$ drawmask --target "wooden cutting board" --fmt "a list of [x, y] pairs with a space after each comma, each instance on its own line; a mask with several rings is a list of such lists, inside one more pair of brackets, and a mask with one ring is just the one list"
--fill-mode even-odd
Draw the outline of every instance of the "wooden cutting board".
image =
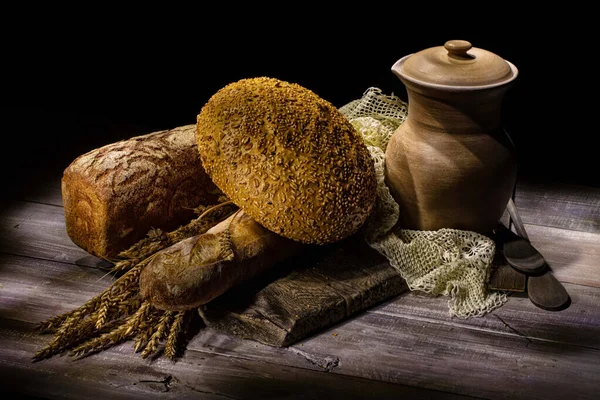
[[250, 339], [273, 346], [287, 346], [303, 339], [325, 328], [329, 327], [378, 303], [399, 295], [407, 290], [406, 283], [383, 256], [368, 246], [360, 236], [356, 235], [341, 242], [325, 246], [312, 247], [296, 259], [280, 264], [261, 276], [226, 293], [200, 309], [200, 314], [207, 325], [242, 338]]

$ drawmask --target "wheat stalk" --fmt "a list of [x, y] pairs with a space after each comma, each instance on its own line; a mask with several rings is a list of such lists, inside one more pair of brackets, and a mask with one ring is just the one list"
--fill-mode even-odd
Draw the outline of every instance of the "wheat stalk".
[[153, 308], [151, 313], [147, 317], [140, 321], [138, 333], [136, 337], [136, 341], [134, 347], [134, 351], [137, 352], [141, 350], [145, 347], [154, 333], [157, 324], [158, 324], [164, 313], [164, 311], [154, 308]]
[[96, 320], [95, 327], [98, 331], [105, 324], [108, 314], [110, 306], [110, 305], [109, 301], [103, 301], [98, 311], [98, 316]]
[[184, 328], [184, 321], [189, 313], [189, 311], [180, 311], [175, 315], [174, 320], [172, 324], [166, 341], [164, 354], [168, 358], [172, 360], [176, 357], [178, 349], [178, 339]]
[[98, 295], [89, 300], [77, 309], [71, 311], [51, 318], [41, 323], [37, 328], [42, 332], [62, 332], [70, 330], [74, 326], [79, 323], [82, 319], [98, 310], [105, 302], [110, 295], [120, 294], [124, 292], [129, 291], [137, 287], [141, 271], [145, 264], [141, 264], [118, 279], [107, 289]]
[[132, 298], [137, 296], [138, 292], [137, 288], [133, 288], [130, 290], [121, 292], [115, 295], [112, 291], [107, 292], [106, 296], [104, 296], [98, 309], [98, 314], [95, 325], [96, 330], [100, 330], [109, 320], [114, 318], [130, 307], [128, 299]]
[[210, 207], [200, 206], [194, 210], [202, 215], [172, 232], [166, 233], [158, 229], [154, 229], [149, 232], [147, 237], [141, 240], [128, 249], [121, 252], [118, 256], [121, 260], [117, 261], [112, 269], [113, 272], [124, 272], [129, 270], [157, 252], [184, 239], [204, 233], [233, 212], [236, 206], [225, 198], [222, 202], [216, 205]]
[[101, 335], [86, 342], [81, 345], [76, 347], [72, 350], [71, 355], [78, 357], [90, 352], [103, 349], [115, 344], [119, 343], [132, 337], [137, 333], [140, 328], [140, 322], [146, 319], [153, 309], [149, 302], [143, 302], [138, 310], [122, 324], [117, 328]]
[[157, 326], [148, 343], [142, 353], [142, 357], [146, 358], [150, 355], [156, 352], [158, 346], [163, 339], [166, 335], [171, 325], [173, 317], [174, 312], [170, 311], [166, 311], [161, 318]]
[[[116, 262], [111, 271], [117, 273], [128, 271], [141, 263], [149, 257], [159, 251], [171, 245], [172, 243], [169, 238], [168, 235], [161, 231], [156, 229], [150, 231], [148, 238], [143, 239], [128, 249], [120, 253], [119, 257], [123, 259]], [[159, 231], [161, 235], [153, 233]]]
[[[34, 359], [39, 360], [64, 351], [75, 346], [74, 354], [83, 354], [138, 335], [135, 348], [137, 352], [144, 346], [143, 357], [155, 352], [158, 345], [166, 336], [167, 340], [165, 350], [167, 357], [174, 358], [177, 350], [178, 337], [183, 327], [185, 317], [188, 313], [159, 312], [139, 297], [139, 279], [142, 271], [160, 250], [187, 238], [204, 233], [236, 211], [238, 207], [222, 195], [217, 205], [207, 207], [201, 206], [194, 210], [200, 215], [196, 219], [172, 232], [166, 233], [157, 229], [151, 230], [147, 237], [118, 255], [122, 259], [114, 265], [112, 272], [126, 272], [108, 288], [76, 309], [49, 319], [41, 323], [38, 328], [42, 332], [53, 332], [55, 336], [52, 342], [35, 354]], [[223, 248], [229, 250], [227, 232], [223, 240]], [[78, 346], [84, 339], [88, 341]]]
[[41, 323], [37, 328], [42, 332], [55, 332], [68, 320], [70, 325], [81, 320], [82, 318], [96, 310], [101, 298], [101, 294], [88, 301], [78, 308], [69, 312], [53, 317]]
[[91, 333], [94, 329], [97, 311], [90, 316], [90, 317], [78, 322], [76, 325], [69, 325], [66, 329], [62, 329], [57, 332], [54, 338], [50, 343], [35, 354], [33, 358], [37, 360], [48, 358], [65, 350], [71, 345], [80, 341]]
[[137, 336], [136, 339], [134, 346], [134, 352], [138, 352], [142, 350], [147, 344], [152, 336], [154, 332], [154, 326], [150, 326], [150, 327], [140, 331]]
[[116, 304], [109, 307], [109, 311], [107, 315], [107, 321], [99, 328], [97, 323], [101, 310], [97, 310], [87, 317], [67, 325], [62, 325], [56, 333], [54, 338], [50, 343], [35, 354], [33, 358], [37, 360], [45, 359], [62, 352], [88, 339], [102, 331], [112, 330], [116, 326], [125, 322], [118, 319], [125, 315], [131, 315], [132, 311], [140, 308], [141, 300], [137, 293], [132, 293], [129, 297], [121, 296], [115, 300]]
[[224, 202], [208, 208], [203, 211], [200, 216], [192, 221], [188, 224], [168, 234], [171, 241], [175, 243], [190, 237], [205, 233], [207, 231], [218, 223], [230, 216], [238, 207], [231, 201], [224, 201]]
[[148, 233], [146, 237], [136, 243], [129, 248], [120, 252], [118, 255], [119, 258], [130, 259], [142, 256], [146, 248], [151, 246], [160, 244], [162, 242], [168, 241], [168, 235], [160, 229], [151, 229]]

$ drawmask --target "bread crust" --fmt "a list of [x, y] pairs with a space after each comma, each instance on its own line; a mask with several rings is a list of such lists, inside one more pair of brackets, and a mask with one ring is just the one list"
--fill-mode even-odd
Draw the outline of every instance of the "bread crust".
[[169, 130], [155, 132], [110, 144], [91, 151], [76, 158], [64, 171], [62, 179], [62, 194], [67, 232], [73, 242], [90, 253], [102, 258], [113, 259], [120, 252], [144, 237], [152, 227], [170, 231], [194, 218], [193, 208], [203, 204], [215, 204], [220, 192], [203, 169], [195, 140], [195, 125], [188, 125]]
[[298, 252], [304, 245], [278, 235], [264, 228], [241, 210], [203, 234], [186, 239], [156, 254], [140, 274], [140, 289], [142, 297], [157, 308], [172, 311], [181, 311], [191, 309], [207, 303], [233, 287], [257, 275]]
[[283, 236], [305, 243], [323, 244], [338, 241], [356, 232], [370, 214], [376, 198], [376, 180], [373, 160], [362, 139], [349, 122], [333, 105], [302, 86], [271, 78], [251, 78], [238, 81], [224, 87], [209, 99], [197, 117], [197, 140], [201, 158], [207, 172], [220, 189], [237, 205], [265, 227]]

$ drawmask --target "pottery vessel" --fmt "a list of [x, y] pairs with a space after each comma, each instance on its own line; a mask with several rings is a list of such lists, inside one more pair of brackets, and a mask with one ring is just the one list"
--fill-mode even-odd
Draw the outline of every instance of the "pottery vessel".
[[402, 228], [425, 230], [450, 228], [489, 233], [495, 228], [505, 209], [514, 187], [517, 173], [517, 160], [512, 142], [501, 126], [501, 104], [506, 91], [517, 76], [518, 70], [513, 64], [488, 51], [473, 47], [468, 41], [450, 40], [443, 46], [433, 47], [402, 58], [395, 63], [392, 70], [406, 86], [408, 97], [408, 117], [394, 133], [386, 149], [386, 183], [400, 207], [400, 224]]

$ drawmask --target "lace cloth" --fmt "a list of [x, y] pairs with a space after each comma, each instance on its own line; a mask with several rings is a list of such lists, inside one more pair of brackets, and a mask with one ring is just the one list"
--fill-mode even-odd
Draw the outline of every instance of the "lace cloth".
[[449, 296], [448, 306], [451, 315], [462, 318], [481, 316], [502, 305], [507, 301], [507, 293], [486, 290], [495, 254], [495, 242], [488, 237], [474, 232], [452, 229], [442, 229], [435, 231], [423, 231], [404, 229], [397, 225], [400, 210], [384, 181], [385, 149], [393, 133], [405, 119], [408, 113], [407, 104], [394, 95], [384, 95], [379, 88], [368, 88], [361, 99], [355, 100], [343, 106], [340, 110], [362, 136], [374, 160], [378, 183], [377, 191], [378, 195], [374, 211], [366, 222], [365, 237], [369, 245], [386, 257], [390, 263], [407, 282], [410, 290], [418, 290], [435, 295]]

